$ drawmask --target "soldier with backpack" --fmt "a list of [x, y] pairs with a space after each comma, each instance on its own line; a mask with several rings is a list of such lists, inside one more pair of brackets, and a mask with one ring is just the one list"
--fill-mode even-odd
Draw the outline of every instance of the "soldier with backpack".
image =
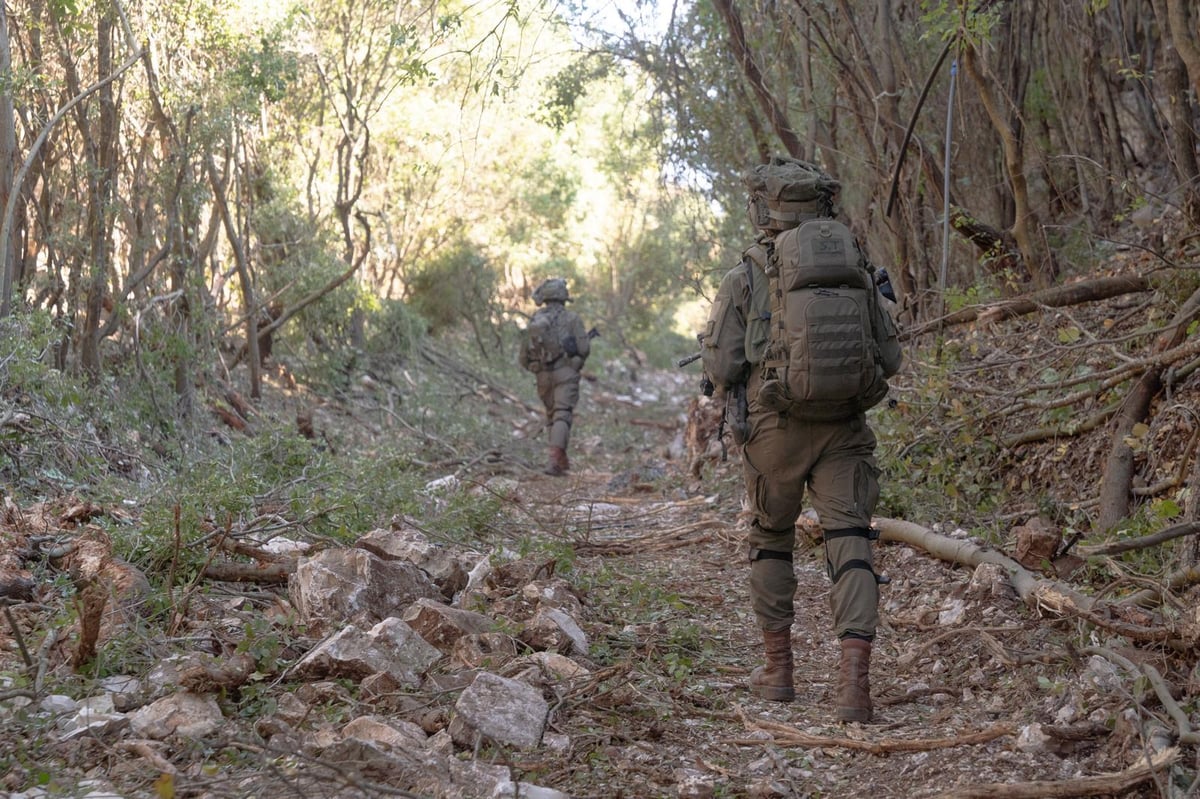
[[520, 366], [536, 375], [538, 395], [545, 407], [549, 432], [548, 464], [543, 472], [553, 476], [561, 476], [569, 470], [569, 460], [566, 452], [573, 420], [573, 410], [579, 399], [581, 371], [590, 353], [590, 337], [578, 315], [564, 307], [570, 300], [566, 281], [560, 278], [552, 278], [543, 282], [532, 294], [538, 308], [526, 328], [519, 355]]
[[872, 716], [868, 664], [878, 621], [879, 577], [873, 568], [871, 519], [879, 493], [876, 440], [863, 412], [885, 397], [888, 378], [899, 370], [902, 356], [895, 325], [880, 300], [875, 271], [844, 224], [834, 219], [838, 182], [810, 163], [778, 156], [746, 173], [749, 216], [761, 235], [720, 283], [701, 341], [706, 375], [720, 390], [745, 392], [747, 410], [741, 431], [744, 477], [753, 519], [748, 535], [751, 604], [763, 636], [766, 662], [752, 671], [748, 684], [754, 696], [787, 703], [795, 699], [791, 638], [797, 582], [793, 568], [796, 527], [806, 489], [821, 526], [831, 593], [832, 623], [841, 648], [835, 706], [839, 721], [868, 721]]

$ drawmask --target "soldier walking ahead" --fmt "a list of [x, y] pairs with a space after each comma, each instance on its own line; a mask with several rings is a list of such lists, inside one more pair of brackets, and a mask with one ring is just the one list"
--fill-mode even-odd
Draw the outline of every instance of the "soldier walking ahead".
[[902, 359], [895, 326], [880, 300], [876, 274], [846, 226], [835, 220], [834, 200], [840, 184], [814, 166], [791, 158], [775, 158], [747, 173], [750, 218], [761, 235], [721, 283], [702, 336], [705, 371], [714, 385], [746, 400], [746, 413], [732, 416], [734, 440], [743, 440], [744, 477], [753, 519], [748, 535], [752, 608], [763, 634], [766, 664], [753, 670], [748, 685], [755, 696], [787, 703], [795, 699], [791, 637], [797, 581], [793, 567], [797, 520], [806, 488], [822, 528], [834, 627], [841, 651], [835, 710], [842, 721], [868, 721], [872, 715], [869, 682], [869, 660], [878, 621], [878, 580], [873, 564], [871, 519], [879, 493], [876, 440], [863, 412], [887, 394], [887, 378], [898, 371]]
[[551, 278], [542, 283], [533, 293], [534, 303], [539, 306], [527, 326], [519, 354], [519, 365], [536, 375], [538, 394], [545, 408], [549, 433], [548, 464], [543, 472], [553, 476], [561, 476], [569, 470], [567, 450], [573, 419], [573, 410], [579, 400], [581, 371], [590, 353], [590, 339], [579, 316], [565, 307], [570, 298], [566, 281], [560, 278]]

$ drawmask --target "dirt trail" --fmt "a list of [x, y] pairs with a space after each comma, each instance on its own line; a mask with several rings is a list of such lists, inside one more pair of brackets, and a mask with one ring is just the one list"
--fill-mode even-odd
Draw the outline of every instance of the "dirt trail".
[[[745, 688], [748, 671], [760, 662], [761, 644], [749, 608], [735, 461], [720, 465], [705, 483], [661, 491], [627, 473], [594, 470], [602, 458], [577, 455], [574, 470], [566, 479], [530, 475], [521, 485], [534, 515], [555, 514], [579, 553], [574, 567], [590, 614], [588, 632], [605, 659], [608, 678], [561, 707], [553, 726], [573, 741], [568, 762], [536, 764], [531, 779], [581, 797], [715, 797], [1165, 796], [1152, 779], [1113, 779], [1145, 756], [1142, 733], [1152, 712], [1122, 693], [1122, 681], [1109, 665], [1078, 653], [1088, 643], [1073, 623], [1034, 617], [1001, 578], [952, 567], [904, 545], [882, 545], [877, 552], [879, 568], [893, 579], [881, 594], [882, 623], [871, 668], [877, 720], [865, 725], [837, 723], [832, 705], [837, 646], [830, 629], [827, 579], [819, 548], [797, 554], [797, 620], [794, 630], [797, 700], [794, 704], [769, 703], [751, 696]], [[994, 787], [972, 794], [970, 786], [1011, 783], [1011, 792]], [[1098, 787], [1081, 779], [1107, 775]]]

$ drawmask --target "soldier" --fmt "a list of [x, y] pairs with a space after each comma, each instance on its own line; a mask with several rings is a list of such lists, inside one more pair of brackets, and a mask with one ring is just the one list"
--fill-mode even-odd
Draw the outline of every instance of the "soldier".
[[[837, 182], [817, 170], [822, 179], [798, 186], [790, 196], [779, 188], [803, 177], [804, 162], [778, 158], [749, 174], [751, 218], [761, 234], [739, 265], [726, 274], [715, 297], [703, 339], [706, 372], [717, 385], [745, 390], [743, 470], [753, 520], [748, 534], [751, 604], [764, 640], [766, 663], [752, 671], [748, 685], [754, 696], [787, 703], [795, 699], [791, 637], [797, 580], [792, 566], [797, 522], [806, 488], [822, 527], [827, 569], [832, 582], [831, 611], [841, 654], [836, 692], [836, 713], [842, 721], [868, 721], [872, 716], [868, 665], [878, 620], [878, 579], [873, 568], [871, 519], [879, 493], [876, 439], [862, 411], [882, 398], [888, 378], [900, 368], [901, 352], [894, 324], [877, 299], [872, 273], [851, 235], [839, 244], [830, 231], [845, 229], [826, 221], [817, 246], [807, 240], [797, 245], [807, 220], [832, 220]], [[847, 347], [860, 346], [853, 339], [833, 341], [846, 326], [862, 330], [868, 323], [871, 329], [863, 340], [863, 398], [839, 399], [829, 408], [793, 398], [781, 377], [785, 369], [796, 370], [797, 352], [814, 359], [807, 380], [845, 381]], [[850, 253], [836, 268], [853, 279], [857, 268], [865, 275], [856, 294], [833, 282], [833, 288], [810, 289], [811, 283], [792, 279], [791, 286], [812, 292], [807, 299], [781, 300], [794, 292], [775, 284], [781, 268], [799, 271], [813, 252]], [[781, 342], [795, 324], [827, 325], [807, 333], [807, 341]], [[827, 314], [844, 314], [850, 302], [857, 303], [863, 324], [845, 325], [845, 314], [826, 324]], [[798, 314], [783, 309], [783, 301], [816, 303], [814, 312]], [[822, 361], [807, 352], [829, 346], [839, 356]]]
[[579, 316], [564, 306], [570, 299], [566, 281], [560, 278], [551, 278], [542, 283], [533, 293], [534, 303], [540, 307], [531, 319], [522, 342], [519, 358], [520, 366], [536, 374], [538, 394], [545, 407], [549, 432], [548, 463], [544, 471], [547, 475], [560, 476], [569, 471], [569, 460], [566, 452], [573, 420], [573, 410], [579, 399], [581, 371], [590, 353], [590, 339]]

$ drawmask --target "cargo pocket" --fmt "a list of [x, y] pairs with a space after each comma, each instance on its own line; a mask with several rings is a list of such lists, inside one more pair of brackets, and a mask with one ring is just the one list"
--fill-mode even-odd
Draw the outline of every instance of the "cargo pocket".
[[873, 457], [859, 462], [855, 470], [854, 490], [855, 494], [855, 508], [861, 515], [862, 527], [869, 527], [872, 515], [879, 499], [880, 491], [879, 479], [881, 472]]

